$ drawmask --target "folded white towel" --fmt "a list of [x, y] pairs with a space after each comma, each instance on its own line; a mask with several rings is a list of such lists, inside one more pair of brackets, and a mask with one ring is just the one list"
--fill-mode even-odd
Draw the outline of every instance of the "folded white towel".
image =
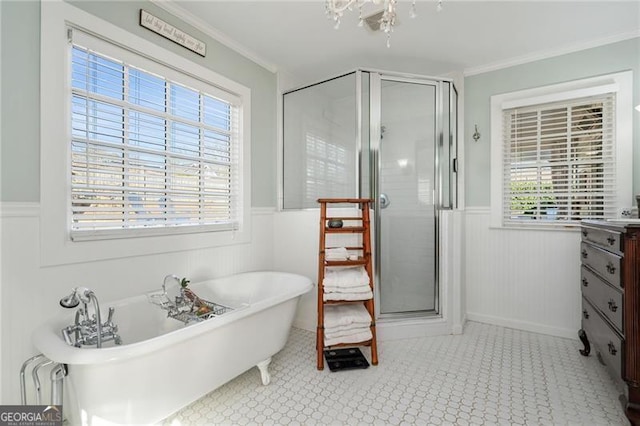
[[369, 325], [372, 319], [369, 313], [363, 304], [342, 304], [340, 305], [329, 305], [324, 307], [324, 325], [325, 329], [330, 329], [336, 327], [341, 327], [355, 325], [359, 326], [364, 325]]
[[346, 288], [335, 286], [330, 286], [326, 285], [322, 288], [324, 288], [325, 293], [361, 293], [371, 291], [370, 285], [366, 284], [361, 286]]
[[364, 267], [360, 266], [359, 267], [341, 268], [336, 268], [326, 269], [323, 281], [323, 286], [330, 286], [346, 288], [356, 287], [369, 284], [369, 277]]
[[372, 334], [369, 329], [364, 332], [357, 333], [346, 336], [342, 336], [334, 338], [329, 339], [325, 337], [325, 341], [324, 342], [325, 346], [330, 346], [335, 345], [341, 343], [357, 343], [366, 341], [372, 339]]
[[342, 256], [325, 256], [325, 260], [328, 261], [347, 261], [348, 259], [348, 257]]
[[351, 335], [364, 333], [369, 330], [370, 330], [369, 326], [358, 326], [360, 327], [355, 327], [347, 330], [343, 330], [333, 331], [325, 328], [325, 339], [335, 339], [340, 337], [351, 336]]
[[338, 301], [342, 300], [347, 301], [368, 300], [373, 298], [373, 293], [370, 289], [368, 292], [356, 293], [347, 293], [339, 292], [323, 293], [323, 301]]
[[370, 327], [370, 323], [355, 323], [350, 325], [333, 327], [324, 329], [326, 334], [328, 333], [332, 335], [336, 333], [340, 333], [340, 335], [344, 335], [353, 333], [357, 330], [362, 330]]
[[325, 249], [325, 260], [347, 260], [349, 255], [348, 250], [344, 247], [339, 247], [335, 248], [329, 248]]

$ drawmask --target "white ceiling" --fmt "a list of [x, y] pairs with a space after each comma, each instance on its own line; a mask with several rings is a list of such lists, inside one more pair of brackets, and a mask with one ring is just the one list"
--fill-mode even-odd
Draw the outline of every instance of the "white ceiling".
[[[607, 43], [640, 35], [640, 1], [591, 0], [587, 1], [537, 1], [523, 0], [501, 1], [471, 1], [443, 0], [443, 10], [437, 13], [435, 0], [417, 1], [417, 18], [409, 18], [410, 0], [398, 0], [399, 23], [391, 37], [391, 47], [387, 48], [384, 34], [372, 32], [357, 26], [357, 12], [347, 12], [339, 29], [334, 29], [331, 21], [325, 17], [323, 0], [292, 1], [205, 1], [171, 0], [157, 3], [202, 29], [216, 33], [235, 47], [248, 52], [261, 63], [289, 73], [299, 82], [309, 83], [360, 67], [390, 70], [429, 75], [441, 75], [454, 71], [472, 73], [491, 68]], [[369, 8], [365, 15], [376, 10]]]

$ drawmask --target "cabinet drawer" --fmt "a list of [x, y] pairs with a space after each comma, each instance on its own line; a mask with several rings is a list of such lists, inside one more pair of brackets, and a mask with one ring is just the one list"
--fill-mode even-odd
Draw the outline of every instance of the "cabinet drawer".
[[582, 242], [581, 245], [581, 255], [582, 263], [588, 266], [609, 283], [617, 287], [623, 287], [623, 284], [621, 280], [621, 257], [615, 254], [599, 248], [588, 243]]
[[605, 282], [598, 276], [592, 272], [587, 267], [581, 266], [581, 282], [582, 294], [597, 308], [606, 316], [617, 329], [619, 333], [624, 334], [623, 326], [622, 313], [623, 305], [622, 301], [623, 295], [618, 289], [614, 288]]
[[600, 315], [596, 309], [583, 297], [582, 302], [583, 313], [582, 322], [582, 326], [591, 344], [600, 355], [602, 360], [614, 373], [616, 378], [620, 378], [622, 374], [623, 344], [623, 340], [606, 322]]
[[582, 234], [582, 241], [589, 242], [616, 253], [622, 255], [623, 251], [622, 236], [620, 232], [604, 229], [593, 228], [586, 226], [582, 226], [581, 232]]

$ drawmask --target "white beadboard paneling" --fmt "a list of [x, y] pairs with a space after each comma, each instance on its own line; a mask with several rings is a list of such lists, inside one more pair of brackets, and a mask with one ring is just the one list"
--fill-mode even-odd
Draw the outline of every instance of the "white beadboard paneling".
[[[319, 210], [284, 211], [278, 212], [274, 217], [274, 269], [280, 271], [300, 274], [309, 278], [317, 285], [317, 277], [319, 230]], [[315, 331], [317, 310], [317, 288], [316, 287], [301, 297], [294, 322], [294, 326], [311, 331]]]
[[443, 249], [443, 260], [445, 275], [441, 279], [451, 287], [449, 291], [452, 301], [451, 324], [451, 332], [454, 334], [461, 334], [466, 320], [466, 289], [464, 285], [464, 272], [465, 268], [464, 255], [464, 212], [460, 209], [443, 213], [443, 218], [447, 218], [446, 222], [447, 226], [442, 228], [443, 238], [447, 238], [446, 243], [442, 245]]
[[[274, 218], [274, 266], [276, 270], [300, 274], [309, 278], [317, 285], [318, 267], [319, 233], [319, 208], [310, 210], [294, 210], [277, 212]], [[301, 298], [293, 326], [315, 332], [317, 323], [317, 287], [316, 287]], [[329, 245], [354, 245], [359, 243], [352, 240], [353, 236], [335, 235], [327, 235], [327, 241]], [[358, 213], [352, 209], [329, 209], [329, 215], [333, 211], [335, 215], [344, 216], [352, 216]]]
[[466, 210], [464, 246], [467, 318], [494, 324], [565, 337], [575, 338], [580, 325], [580, 299], [579, 276], [580, 260], [578, 254], [580, 235], [578, 231], [548, 231], [490, 228], [490, 210], [476, 208]]
[[[429, 335], [438, 335], [461, 332], [464, 319], [461, 303], [462, 284], [459, 272], [461, 268], [461, 257], [455, 257], [461, 251], [454, 249], [453, 244], [460, 241], [461, 234], [453, 231], [461, 228], [462, 216], [459, 212], [443, 212], [441, 218], [441, 231], [444, 236], [441, 245], [441, 265], [442, 271], [440, 297], [443, 318], [377, 321], [379, 341]], [[317, 286], [319, 226], [319, 210], [301, 210], [276, 212], [274, 219], [274, 270], [296, 273], [309, 277]], [[301, 298], [293, 326], [315, 332], [317, 317], [317, 287]]]
[[[0, 274], [0, 339], [0, 404], [19, 404], [19, 386], [18, 373], [23, 360], [35, 354], [35, 349], [30, 342], [33, 330], [49, 318], [62, 312], [58, 300], [77, 286], [87, 286], [94, 290], [101, 301], [110, 301], [160, 288], [164, 276], [171, 273], [189, 278], [195, 281], [254, 270], [273, 270], [273, 209], [261, 208], [252, 210], [252, 235], [251, 242], [227, 246], [80, 263], [48, 267], [42, 267], [39, 262], [40, 221], [38, 204], [4, 203], [0, 206], [0, 223], [2, 249], [2, 268]], [[117, 324], [118, 314], [116, 310], [113, 321]]]

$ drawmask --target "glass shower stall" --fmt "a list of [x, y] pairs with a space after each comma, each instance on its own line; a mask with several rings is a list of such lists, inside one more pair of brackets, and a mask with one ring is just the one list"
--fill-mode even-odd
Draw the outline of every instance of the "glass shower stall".
[[317, 208], [317, 198], [369, 197], [374, 200], [374, 263], [378, 317], [425, 317], [439, 314], [439, 244], [438, 219], [442, 210], [455, 208], [457, 201], [457, 92], [451, 80], [362, 69], [283, 94], [283, 179], [282, 206], [284, 210]]

